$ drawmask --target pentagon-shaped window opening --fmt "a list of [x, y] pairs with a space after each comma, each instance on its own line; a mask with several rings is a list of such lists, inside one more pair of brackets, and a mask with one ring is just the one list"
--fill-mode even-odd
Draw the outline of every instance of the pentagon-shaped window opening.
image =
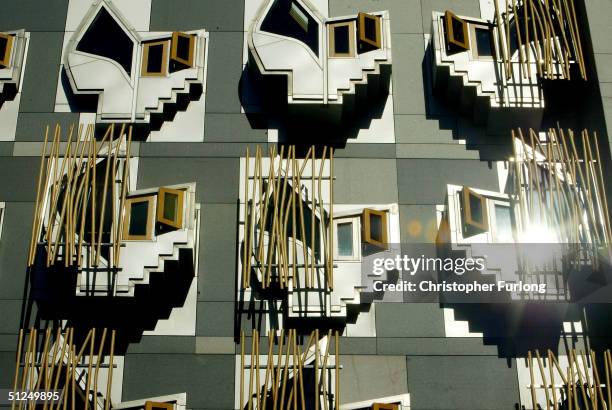
[[132, 69], [134, 42], [106, 9], [102, 7], [79, 42], [76, 49], [79, 51], [104, 57], [114, 60], [121, 65], [128, 75], [131, 75]]
[[276, 0], [268, 12], [261, 25], [261, 30], [295, 39], [305, 44], [312, 50], [315, 55], [319, 56], [319, 24], [303, 6], [294, 0]]

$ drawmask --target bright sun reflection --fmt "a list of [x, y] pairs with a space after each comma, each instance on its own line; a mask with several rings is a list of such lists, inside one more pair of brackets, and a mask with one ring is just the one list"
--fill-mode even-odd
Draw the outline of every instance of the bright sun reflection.
[[557, 239], [555, 233], [549, 227], [541, 225], [531, 225], [524, 231], [519, 235], [520, 241], [522, 243], [556, 243]]

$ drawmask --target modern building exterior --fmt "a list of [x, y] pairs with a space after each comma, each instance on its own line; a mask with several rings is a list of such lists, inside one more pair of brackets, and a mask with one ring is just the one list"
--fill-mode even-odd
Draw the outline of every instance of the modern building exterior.
[[610, 408], [612, 280], [611, 168], [612, 84], [612, 3], [598, 0], [25, 0], [3, 4], [0, 20], [0, 408], [36, 408], [32, 402], [8, 402], [8, 393], [38, 392], [39, 408], [156, 409], [329, 409], [460, 410]]

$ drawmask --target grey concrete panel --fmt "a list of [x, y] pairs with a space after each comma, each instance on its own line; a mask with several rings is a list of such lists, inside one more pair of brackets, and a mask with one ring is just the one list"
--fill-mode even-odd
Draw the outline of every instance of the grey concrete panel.
[[453, 131], [457, 126], [457, 121], [455, 117], [445, 117], [433, 119], [429, 119], [424, 115], [395, 115], [395, 129], [396, 141], [399, 143], [409, 143], [432, 144], [437, 143], [441, 144], [456, 143], [453, 137]]
[[126, 355], [123, 382], [123, 400], [126, 401], [177, 393], [187, 392], [187, 407], [194, 409], [232, 409], [234, 405], [234, 374], [235, 358], [231, 355], [203, 355], [163, 354]]
[[342, 368], [340, 372], [340, 404], [343, 404], [408, 393], [406, 361], [406, 356], [401, 356], [343, 355], [341, 359]]
[[422, 303], [381, 303], [376, 305], [376, 331], [377, 337], [442, 337], [445, 335], [444, 330], [444, 322], [443, 311], [438, 304]]
[[0, 27], [4, 30], [16, 30], [24, 28], [29, 31], [63, 31], [65, 26], [68, 4], [69, 0], [49, 0], [45, 1], [33, 0], [22, 0], [13, 2], [5, 1], [2, 5], [2, 13], [0, 13]]
[[421, 0], [421, 8], [423, 23], [424, 33], [431, 33], [432, 15], [432, 11], [438, 11], [443, 12], [447, 10], [452, 10], [455, 14], [480, 18], [480, 9], [478, 0]]
[[160, 0], [153, 0], [151, 9], [150, 30], [158, 31], [190, 30], [204, 28], [209, 31], [242, 31], [243, 27], [244, 5], [244, 1], [240, 0], [210, 0], [206, 1], [194, 0], [176, 0], [172, 1]]
[[0, 162], [0, 174], [3, 178], [0, 184], [0, 200], [10, 202], [31, 202], [35, 201], [38, 175], [40, 164], [40, 158], [30, 157], [11, 158], [5, 157]]
[[[386, 203], [397, 202], [396, 161], [391, 159], [367, 159], [339, 158], [334, 161], [334, 173], [336, 177], [336, 182], [334, 185], [334, 202], [341, 204]], [[367, 186], [367, 190], [362, 189]]]
[[377, 354], [382, 355], [434, 356], [470, 356], [475, 355], [498, 356], [498, 348], [496, 344], [485, 345], [482, 338], [477, 337], [473, 338], [453, 338], [437, 337], [433, 338], [425, 337], [397, 338], [391, 338], [379, 337], [377, 340]]
[[393, 38], [393, 87], [394, 109], [394, 114], [425, 114], [425, 103], [423, 79], [423, 70], [422, 66], [423, 62], [425, 46], [424, 39], [421, 34], [395, 34]]
[[232, 337], [234, 334], [234, 312], [235, 304], [232, 302], [198, 302], [197, 309], [197, 316], [196, 335], [202, 336]]
[[154, 353], [165, 354], [174, 353], [191, 354], [195, 352], [195, 337], [191, 336], [143, 336], [138, 343], [131, 344], [128, 348], [127, 354], [143, 354]]
[[32, 219], [34, 203], [20, 203], [8, 202], [4, 211], [4, 222], [2, 228], [2, 236], [0, 239], [0, 299], [19, 299], [23, 296], [26, 277], [27, 262], [32, 225]]
[[[227, 114], [207, 113], [205, 121], [205, 142], [237, 142], [267, 144], [267, 130], [261, 129], [253, 129], [246, 115], [238, 113]], [[246, 146], [243, 145], [242, 152], [239, 156], [245, 156], [246, 150]], [[211, 106], [207, 104], [207, 108], [215, 109], [215, 105]], [[216, 109], [226, 109], [217, 107]]]
[[403, 204], [443, 204], [446, 193], [446, 184], [466, 185], [478, 188], [499, 191], [499, 184], [497, 178], [497, 171], [493, 164], [474, 160], [411, 159], [397, 159], [398, 172], [399, 202]]
[[434, 243], [437, 234], [438, 228], [436, 216], [436, 207], [433, 205], [402, 205], [399, 207], [400, 215], [400, 234], [402, 243]]
[[420, 14], [420, 0], [385, 0], [372, 2], [372, 0], [332, 0], [330, 3], [330, 16], [340, 16], [362, 12], [389, 10], [391, 21], [391, 27], [392, 33], [422, 33], [423, 29]]
[[59, 71], [59, 67], [61, 56], [61, 50], [64, 36], [64, 32], [33, 32], [31, 36], [29, 44], [20, 107], [20, 112], [52, 112], [54, 109]]
[[459, 357], [455, 356], [429, 356], [427, 357], [408, 357], [408, 371], [411, 375], [408, 382], [411, 395], [411, 406], [416, 409], [491, 410], [511, 409], [519, 402], [518, 387], [515, 364], [512, 360], [510, 368], [505, 359], [488, 356]]
[[239, 159], [213, 158], [140, 158], [138, 170], [138, 188], [146, 188], [188, 182], [196, 182], [196, 201], [204, 203], [236, 203], [238, 196]]
[[[142, 144], [139, 155], [142, 157], [213, 157], [238, 158], [245, 157], [247, 146], [251, 152], [255, 152], [257, 146], [261, 147], [267, 153], [267, 143], [251, 143], [249, 144], [240, 142], [232, 143], [212, 142], [210, 143], [148, 143]], [[238, 114], [227, 114], [232, 117]], [[219, 116], [225, 116], [226, 114], [220, 114]]]
[[[18, 118], [15, 141], [34, 141], [43, 142], [47, 131], [47, 125], [49, 128], [48, 140], [52, 140], [55, 132], [56, 126], [60, 125], [61, 137], [61, 141], [67, 141], [69, 137], [71, 127], [74, 126], [73, 131], [73, 142], [78, 135], [79, 123], [79, 113], [21, 113]], [[32, 154], [40, 156], [42, 149], [42, 145], [32, 147], [32, 143], [28, 146], [20, 146], [16, 154]], [[30, 152], [26, 150], [26, 147], [30, 148]]]
[[360, 355], [376, 354], [376, 337], [340, 337], [340, 351], [342, 355], [351, 355], [355, 354]]
[[[240, 31], [226, 32], [215, 32], [210, 34], [210, 39], [208, 55], [206, 103], [206, 113], [240, 113], [239, 87], [239, 83], [242, 73], [242, 60], [243, 56], [242, 51], [244, 40], [242, 29]], [[205, 127], [208, 120], [208, 116], [205, 120]], [[226, 3], [224, 7], [228, 7]]]

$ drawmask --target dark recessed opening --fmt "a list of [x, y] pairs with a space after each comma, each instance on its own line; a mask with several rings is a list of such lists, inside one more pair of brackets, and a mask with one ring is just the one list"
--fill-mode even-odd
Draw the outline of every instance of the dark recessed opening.
[[350, 45], [349, 38], [350, 40], [349, 26], [344, 25], [340, 26], [334, 27], [334, 47], [335, 53], [344, 54], [348, 54], [350, 51]]
[[0, 58], [4, 57], [6, 55], [8, 46], [8, 39], [3, 37], [0, 37]]
[[261, 30], [272, 33], [296, 39], [304, 43], [317, 55], [319, 51], [319, 26], [316, 20], [298, 3], [292, 0], [276, 0], [261, 24]]
[[163, 63], [164, 45], [162, 44], [149, 45], [148, 47], [147, 68], [147, 72], [156, 73], [161, 73], [162, 71]]
[[133, 51], [134, 44], [132, 40], [103, 6], [77, 45], [77, 50], [83, 52], [89, 53], [114, 60], [121, 65], [128, 75], [131, 74]]
[[147, 235], [148, 213], [149, 201], [144, 201], [142, 202], [132, 203], [130, 210], [129, 233], [130, 236], [143, 236]]
[[491, 33], [489, 29], [481, 28], [475, 28], [475, 33], [477, 48], [477, 52], [479, 56], [489, 57], [493, 56], [492, 42]]
[[382, 216], [377, 214], [370, 214], [370, 238], [375, 241], [379, 242], [383, 242], [383, 229]]
[[178, 35], [176, 53], [178, 58], [185, 60], [190, 60], [190, 49], [191, 37], [179, 36]]
[[454, 18], [453, 17], [452, 22], [453, 36], [454, 40], [455, 40], [461, 43], [465, 43], [465, 37], [464, 26], [461, 20]]
[[366, 38], [372, 41], [377, 41], [376, 22], [376, 18], [366, 17], [364, 23], [364, 33]]
[[474, 195], [469, 195], [470, 212], [472, 220], [478, 223], [484, 224], [484, 216], [483, 211], [482, 202], [480, 198]]

